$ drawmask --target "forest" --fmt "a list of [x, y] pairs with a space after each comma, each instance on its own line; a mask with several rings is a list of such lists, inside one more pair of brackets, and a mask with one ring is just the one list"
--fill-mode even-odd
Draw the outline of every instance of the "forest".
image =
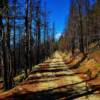
[[[100, 100], [100, 0], [70, 0], [70, 5], [69, 14], [68, 18], [66, 18], [62, 33], [59, 39], [56, 39], [57, 29], [55, 22], [50, 19], [51, 15], [49, 10], [47, 6], [48, 5], [46, 0], [0, 0], [0, 100], [23, 100], [21, 99], [29, 100]], [[56, 8], [57, 2], [55, 6]]]

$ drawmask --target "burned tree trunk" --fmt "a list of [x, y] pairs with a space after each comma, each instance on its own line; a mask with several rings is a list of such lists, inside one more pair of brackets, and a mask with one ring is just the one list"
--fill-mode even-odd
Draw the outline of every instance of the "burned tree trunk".
[[14, 57], [13, 62], [13, 76], [17, 75], [16, 74], [16, 17], [15, 19], [16, 13], [16, 0], [13, 1], [14, 5], [13, 3], [14, 7], [14, 28], [13, 41], [13, 59]]
[[38, 0], [36, 6], [36, 63], [37, 65], [40, 61], [40, 50], [41, 36], [41, 31], [40, 30], [41, 26], [41, 22], [40, 13], [41, 15], [40, 8], [40, 0]]
[[25, 24], [25, 60], [26, 58], [25, 63], [25, 77], [29, 76], [28, 75], [27, 71], [28, 65], [28, 0], [26, 0], [26, 11]]
[[79, 41], [80, 45], [79, 43], [79, 48], [82, 53], [84, 53], [84, 47], [83, 34], [83, 24], [82, 17], [83, 19], [82, 12], [82, 2], [83, 1], [79, 0], [76, 2], [78, 3], [78, 7], [79, 17], [79, 32], [80, 38], [79, 36]]

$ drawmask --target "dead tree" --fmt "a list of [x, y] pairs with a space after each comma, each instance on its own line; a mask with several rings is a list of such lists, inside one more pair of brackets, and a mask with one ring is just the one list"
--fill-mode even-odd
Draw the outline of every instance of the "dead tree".
[[52, 54], [55, 50], [55, 33], [56, 35], [55, 23], [53, 23], [52, 26], [52, 37], [51, 40], [52, 38], [51, 42], [52, 40], [51, 49], [52, 47], [51, 52]]
[[90, 12], [90, 4], [89, 0], [85, 0], [85, 4], [86, 12], [86, 31], [85, 38], [84, 38], [86, 42], [85, 44], [86, 44], [85, 48], [86, 46], [86, 52], [88, 52], [89, 43], [90, 37], [89, 38], [90, 34], [90, 19], [91, 21]]
[[31, 42], [33, 42], [32, 33], [32, 24], [33, 12], [34, 8], [33, 10], [33, 1], [31, 0], [30, 1], [29, 6], [30, 4], [29, 9], [29, 27], [28, 40], [28, 65], [31, 72], [32, 68], [32, 47], [33, 43]]
[[[6, 31], [7, 32], [3, 33], [2, 44], [3, 60], [4, 72], [4, 86], [5, 90], [7, 90], [11, 88], [12, 88], [12, 80], [11, 65], [11, 58], [10, 43], [10, 29], [9, 25], [10, 27], [9, 18], [7, 17], [9, 13], [9, 5], [8, 0], [4, 0], [3, 2], [2, 0], [2, 7], [5, 9], [2, 10], [2, 14], [6, 16], [5, 21], [6, 19], [6, 24], [7, 28], [6, 26]], [[1, 17], [3, 18], [2, 15]], [[2, 21], [1, 22], [2, 24]]]
[[[77, 31], [76, 32], [77, 27], [77, 18], [76, 9], [75, 0], [71, 0], [70, 14], [69, 20], [68, 31], [68, 36], [66, 33], [66, 38], [67, 36], [70, 40], [70, 44], [69, 42], [70, 46], [70, 49], [72, 53], [73, 56], [75, 52], [75, 48], [76, 44], [75, 43], [77, 39], [76, 38], [77, 33], [76, 35]], [[68, 42], [68, 41], [67, 40], [67, 42]]]
[[[12, 70], [12, 66], [11, 61], [12, 63], [11, 54], [11, 47], [10, 42], [11, 40], [10, 39], [11, 35], [10, 30], [11, 29], [10, 26], [10, 22], [9, 17], [7, 17], [6, 19], [7, 29], [7, 33], [6, 31], [7, 35], [7, 56], [6, 54], [7, 58], [7, 62], [8, 70], [7, 69], [8, 73], [8, 89], [12, 88], [13, 82], [13, 77]], [[10, 12], [9, 7], [9, 0], [6, 0], [5, 3], [6, 11], [5, 15], [7, 16], [9, 15], [9, 10]], [[5, 38], [6, 38], [6, 37], [5, 36]]]
[[27, 71], [28, 67], [28, 37], [29, 39], [28, 35], [29, 37], [28, 32], [28, 9], [29, 7], [28, 6], [29, 0], [26, 0], [26, 10], [25, 23], [25, 70], [24, 68], [25, 72], [25, 77], [29, 76], [28, 75]]
[[36, 22], [36, 63], [37, 65], [40, 61], [40, 50], [41, 36], [41, 13], [40, 4], [41, 4], [40, 0], [37, 0], [36, 5], [36, 16], [35, 14], [36, 18], [35, 16]]
[[80, 51], [84, 54], [84, 47], [83, 34], [83, 22], [82, 17], [83, 19], [82, 6], [82, 0], [77, 0], [78, 7], [79, 19], [79, 37], [80, 35], [79, 40], [79, 47]]
[[44, 20], [43, 24], [44, 30], [44, 58], [48, 57], [47, 56], [47, 41], [48, 35], [48, 31], [47, 18], [47, 11], [46, 4], [47, 6], [46, 2], [45, 0], [44, 5], [44, 6], [43, 19], [44, 17], [43, 21]]
[[16, 17], [15, 19], [16, 13], [16, 2], [18, 1], [14, 0], [13, 0], [14, 10], [14, 28], [13, 41], [13, 76], [17, 75], [16, 74]]
[[3, 33], [3, 27], [2, 16], [3, 12], [2, 7], [3, 9], [5, 5], [4, 4], [3, 0], [1, 0], [0, 7], [1, 10], [0, 11], [1, 15], [0, 13], [0, 34], [2, 42], [2, 48], [3, 56], [3, 60], [4, 74], [4, 86], [6, 91], [9, 87], [8, 86], [8, 73], [7, 75], [8, 71], [7, 60], [7, 40], [6, 33]]

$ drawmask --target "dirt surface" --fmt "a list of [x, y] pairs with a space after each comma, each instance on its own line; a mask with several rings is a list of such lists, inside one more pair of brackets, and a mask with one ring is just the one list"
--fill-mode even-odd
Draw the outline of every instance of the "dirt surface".
[[[46, 60], [44, 63], [38, 65], [37, 69], [31, 72], [31, 73], [26, 80], [19, 85], [12, 89], [6, 92], [0, 94], [0, 100], [19, 100], [65, 100], [69, 98], [74, 94], [77, 95], [81, 93], [82, 92], [87, 90], [88, 85], [79, 75], [75, 74], [75, 72], [69, 69], [69, 68], [65, 63], [65, 59], [64, 61], [65, 55], [63, 53], [57, 52], [53, 55], [53, 58], [51, 59]], [[78, 98], [74, 100], [88, 100], [89, 96], [87, 99], [86, 99], [84, 95], [82, 99]], [[100, 96], [96, 95], [92, 95], [92, 98], [96, 98], [95, 97], [99, 98]], [[100, 99], [95, 99], [95, 100], [99, 100]], [[90, 99], [93, 100], [94, 100], [94, 99]], [[91, 98], [91, 95], [90, 97]]]
[[88, 57], [82, 62], [78, 68], [72, 70], [77, 73], [86, 73], [86, 75], [80, 74], [81, 78], [84, 79], [89, 79], [87, 78], [91, 77], [89, 78], [98, 77], [93, 80], [88, 82], [89, 85], [100, 85], [100, 49], [98, 50], [97, 50], [93, 52], [90, 54], [89, 53], [89, 57]]

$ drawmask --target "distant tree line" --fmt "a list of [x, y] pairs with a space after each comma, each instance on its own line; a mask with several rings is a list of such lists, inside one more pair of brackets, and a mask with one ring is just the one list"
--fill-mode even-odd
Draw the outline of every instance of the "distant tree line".
[[49, 18], [49, 12], [47, 11], [46, 2], [41, 2], [41, 0], [0, 0], [0, 74], [1, 74], [0, 77], [3, 77], [5, 91], [13, 87], [14, 86], [13, 79], [13, 78], [19, 74], [24, 70], [25, 76], [26, 78], [28, 75], [28, 71], [31, 72], [32, 70], [32, 66], [40, 63], [52, 54], [56, 49], [57, 45], [56, 46], [55, 35], [55, 23], [51, 24]]
[[65, 24], [65, 28], [62, 36], [61, 37], [59, 43], [60, 41], [60, 49], [62, 50], [66, 50], [71, 51], [74, 56], [74, 54], [76, 49], [80, 50], [80, 52], [84, 53], [82, 54], [88, 53], [89, 49], [89, 45], [94, 42], [96, 41], [97, 42], [99, 47], [100, 47], [100, 0], [95, 0], [93, 4], [92, 5], [92, 0], [70, 0], [71, 3], [70, 8], [70, 12], [68, 24], [69, 25]]

